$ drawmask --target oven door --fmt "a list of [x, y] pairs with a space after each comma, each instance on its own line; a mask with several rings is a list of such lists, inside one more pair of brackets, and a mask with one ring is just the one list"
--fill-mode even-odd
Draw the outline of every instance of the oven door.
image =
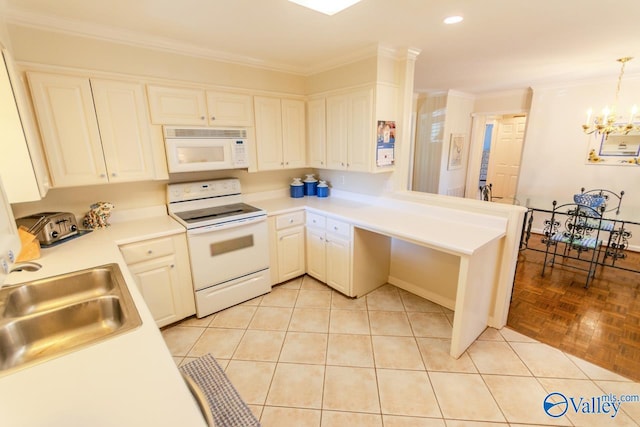
[[269, 268], [268, 239], [268, 230], [266, 216], [227, 222], [221, 225], [210, 226], [188, 230], [187, 233], [193, 281], [195, 290], [199, 290]]

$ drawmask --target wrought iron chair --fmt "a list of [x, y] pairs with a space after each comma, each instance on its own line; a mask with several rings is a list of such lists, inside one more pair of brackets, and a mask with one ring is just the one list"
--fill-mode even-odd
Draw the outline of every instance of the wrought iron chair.
[[[614, 219], [605, 219], [599, 225], [601, 230], [609, 233], [604, 254], [603, 263], [610, 257], [610, 264], [615, 265], [616, 260], [626, 258], [625, 250], [628, 248], [628, 241], [631, 237], [631, 232], [625, 227], [625, 222]], [[602, 209], [604, 213], [611, 213], [610, 217], [619, 214], [622, 200], [625, 192], [616, 193], [606, 189], [596, 189], [585, 191], [584, 186], [579, 194], [574, 195], [574, 201], [580, 204], [581, 198], [600, 198], [602, 202], [598, 209]], [[596, 224], [591, 221], [593, 226]]]
[[484, 201], [492, 201], [492, 184], [490, 183], [479, 187], [480, 193], [480, 199]]
[[585, 189], [583, 186], [579, 195], [574, 196], [574, 200], [578, 203], [575, 199], [577, 196], [584, 195], [591, 196], [600, 197], [605, 200], [602, 204], [604, 207], [604, 212], [611, 212], [615, 210], [615, 214], [619, 214], [621, 205], [622, 199], [625, 193], [624, 190], [618, 193], [605, 189], [594, 189], [585, 191]]
[[[565, 267], [587, 271], [585, 288], [588, 288], [590, 281], [594, 278], [603, 242], [600, 236], [602, 224], [602, 215], [605, 208], [595, 209], [578, 203], [569, 203], [558, 206], [554, 200], [551, 217], [544, 221], [543, 237], [542, 241], [545, 245], [545, 257], [541, 276], [544, 276], [547, 265], [553, 268], [556, 263], [556, 257], [561, 257]], [[586, 263], [588, 267], [582, 267], [575, 265], [574, 261]], [[559, 254], [559, 246], [562, 246], [562, 250]], [[573, 260], [566, 264], [565, 260]]]

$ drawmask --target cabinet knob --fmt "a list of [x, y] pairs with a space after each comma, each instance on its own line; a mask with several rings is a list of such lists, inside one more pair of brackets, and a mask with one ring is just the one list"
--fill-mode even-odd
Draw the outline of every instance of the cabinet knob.
[[113, 177], [117, 177], [117, 173], [114, 172], [110, 175]]
[[205, 120], [206, 117], [205, 116], [201, 116], [200, 118], [201, 120]]
[[345, 163], [343, 162], [341, 162], [341, 166], [345, 166]]
[[324, 162], [322, 161], [319, 162], [321, 163], [319, 164], [324, 165]]
[[338, 229], [338, 227], [337, 226], [332, 227], [335, 228], [333, 229], [337, 231]]
[[98, 176], [101, 178], [106, 178], [106, 174], [102, 173]]
[[216, 120], [215, 116], [211, 116], [211, 120]]
[[172, 268], [175, 268], [175, 266], [176, 265], [172, 264], [171, 263], [170, 268], [174, 269]]
[[294, 221], [293, 218], [290, 218], [289, 221], [291, 223], [295, 222]]
[[280, 165], [283, 166], [284, 166], [284, 162], [280, 162]]
[[289, 165], [289, 162], [284, 163], [287, 165]]
[[148, 254], [150, 255], [154, 253], [153, 252], [152, 250], [148, 250], [147, 253]]

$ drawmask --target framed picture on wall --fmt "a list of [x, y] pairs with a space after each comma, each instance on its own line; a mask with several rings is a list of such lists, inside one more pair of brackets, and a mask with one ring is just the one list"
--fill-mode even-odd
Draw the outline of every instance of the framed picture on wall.
[[447, 170], [451, 170], [460, 169], [462, 166], [462, 155], [464, 150], [465, 138], [465, 134], [458, 134], [452, 133], [450, 139], [449, 152]]

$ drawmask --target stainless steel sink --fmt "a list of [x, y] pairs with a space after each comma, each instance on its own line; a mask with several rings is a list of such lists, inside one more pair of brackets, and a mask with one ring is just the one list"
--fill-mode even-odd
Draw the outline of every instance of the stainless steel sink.
[[107, 266], [103, 266], [27, 283], [13, 288], [8, 294], [4, 304], [4, 317], [10, 317], [21, 316], [68, 305], [78, 301], [109, 294], [115, 286], [114, 269]]
[[74, 351], [130, 330], [142, 324], [118, 264], [110, 264], [0, 289], [0, 375]]

